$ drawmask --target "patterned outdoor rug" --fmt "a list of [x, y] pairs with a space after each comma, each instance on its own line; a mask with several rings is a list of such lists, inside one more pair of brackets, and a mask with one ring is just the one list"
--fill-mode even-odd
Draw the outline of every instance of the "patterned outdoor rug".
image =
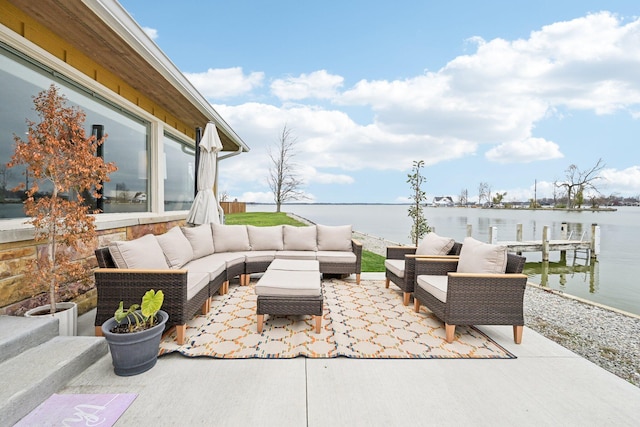
[[257, 334], [255, 282], [248, 286], [232, 287], [227, 295], [215, 297], [209, 315], [197, 316], [187, 324], [185, 345], [179, 347], [175, 340], [175, 333], [165, 336], [160, 345], [160, 355], [177, 352], [190, 357], [204, 356], [218, 358], [291, 358], [302, 356], [313, 358], [329, 358], [343, 356], [353, 358], [516, 358], [513, 354], [507, 351], [474, 327], [460, 326], [456, 327], [456, 339], [450, 344], [446, 343], [444, 325], [423, 306], [420, 313], [415, 313], [412, 306], [402, 305], [402, 294], [397, 290], [384, 288], [384, 281], [362, 281], [360, 285], [335, 279], [323, 281], [324, 311], [321, 334], [315, 334], [312, 316], [265, 316], [263, 334]]

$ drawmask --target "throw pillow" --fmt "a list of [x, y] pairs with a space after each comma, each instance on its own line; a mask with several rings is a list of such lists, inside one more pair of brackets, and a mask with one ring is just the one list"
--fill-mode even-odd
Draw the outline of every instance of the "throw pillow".
[[417, 255], [447, 255], [455, 243], [454, 239], [437, 235], [435, 232], [429, 232], [425, 236], [418, 246], [415, 253]]
[[252, 251], [275, 250], [284, 250], [283, 237], [283, 231], [282, 226], [270, 226], [262, 227], [247, 225], [247, 230]]
[[352, 229], [351, 225], [339, 226], [333, 226], [317, 225], [317, 229], [318, 251], [352, 251]]
[[317, 230], [315, 226], [305, 226], [299, 227], [287, 225], [283, 225], [284, 250], [315, 251], [317, 250]]
[[230, 225], [212, 224], [213, 239], [216, 252], [238, 252], [251, 250], [247, 228], [245, 225]]
[[167, 232], [161, 235], [156, 236], [156, 238], [163, 251], [168, 263], [171, 268], [178, 269], [180, 268], [193, 259], [193, 255], [194, 253], [191, 244], [180, 229], [180, 227], [174, 227]]
[[136, 239], [129, 241], [114, 241], [109, 244], [109, 250], [116, 266], [119, 268], [136, 269], [169, 269], [168, 265], [161, 247], [158, 242], [155, 236], [151, 234], [148, 234]]
[[212, 234], [212, 230], [209, 224], [205, 224], [193, 227], [183, 227], [182, 232], [190, 243], [193, 250], [193, 259], [198, 259], [214, 253], [214, 247]]
[[507, 262], [507, 246], [495, 245], [480, 242], [470, 237], [464, 239], [458, 263], [457, 272], [462, 273], [505, 273]]

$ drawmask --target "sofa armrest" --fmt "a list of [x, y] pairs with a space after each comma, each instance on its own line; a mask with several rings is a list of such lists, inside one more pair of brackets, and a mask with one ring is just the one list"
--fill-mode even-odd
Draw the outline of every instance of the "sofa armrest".
[[361, 271], [362, 257], [363, 245], [360, 241], [353, 239], [352, 240], [352, 250], [354, 254], [356, 257], [356, 262], [355, 273], [360, 275]]
[[448, 273], [447, 288], [447, 308], [448, 318], [454, 324], [487, 322], [493, 324], [524, 325], [523, 305], [524, 294], [528, 277], [524, 274], [484, 274], [462, 273]]
[[386, 249], [386, 259], [404, 259], [406, 255], [414, 255], [417, 248], [414, 246], [388, 246]]
[[184, 324], [188, 319], [185, 310], [185, 304], [187, 300], [187, 270], [152, 270], [105, 268], [97, 268], [94, 273], [97, 292], [97, 305], [95, 325], [99, 326], [113, 316], [121, 300], [126, 308], [133, 304], [140, 304], [143, 295], [150, 289], [162, 290], [164, 294], [163, 310], [170, 314], [168, 325]]

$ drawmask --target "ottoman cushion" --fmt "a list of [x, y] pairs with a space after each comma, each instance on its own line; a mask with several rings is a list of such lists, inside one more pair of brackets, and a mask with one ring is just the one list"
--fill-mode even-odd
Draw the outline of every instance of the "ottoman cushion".
[[320, 276], [319, 272], [307, 271], [268, 270], [259, 280], [255, 287], [255, 291], [258, 296], [316, 296], [321, 295]]

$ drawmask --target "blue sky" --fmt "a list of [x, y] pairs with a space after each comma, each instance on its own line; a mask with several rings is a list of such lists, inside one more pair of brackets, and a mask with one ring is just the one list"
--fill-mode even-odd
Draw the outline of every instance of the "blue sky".
[[180, 1], [156, 0], [151, 8], [146, 1], [121, 0], [123, 6], [251, 148], [250, 152], [220, 162], [219, 189], [233, 198], [249, 202], [273, 202], [267, 180], [270, 163], [267, 150], [274, 148], [285, 123], [297, 139], [295, 165], [309, 202], [406, 203], [411, 192], [406, 181], [414, 160], [424, 160], [425, 190], [428, 196], [458, 195], [466, 189], [471, 200], [476, 199], [480, 182], [488, 183], [493, 193], [506, 191], [505, 201], [532, 199], [537, 181], [537, 197], [553, 197], [553, 182], [565, 180], [565, 170], [572, 164], [585, 171], [601, 158], [605, 164], [598, 186], [603, 195], [640, 196], [640, 4], [636, 0], [506, 1], [333, 1]]

